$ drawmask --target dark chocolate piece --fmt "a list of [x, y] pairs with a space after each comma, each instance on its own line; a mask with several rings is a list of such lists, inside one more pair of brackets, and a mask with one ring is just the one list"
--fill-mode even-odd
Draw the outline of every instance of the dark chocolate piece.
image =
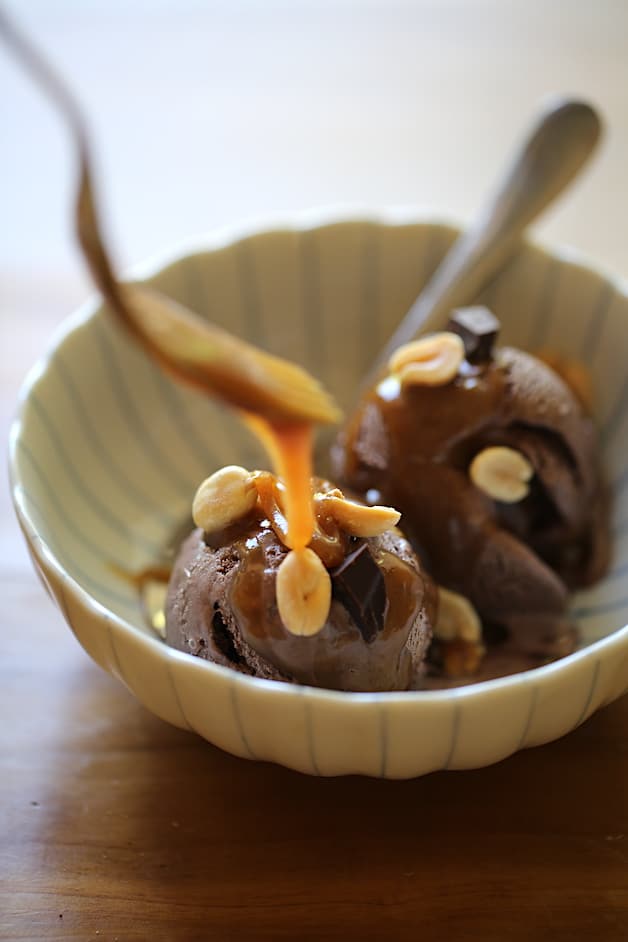
[[477, 364], [487, 362], [491, 358], [494, 344], [499, 333], [500, 323], [493, 313], [488, 308], [481, 306], [455, 309], [451, 315], [446, 329], [459, 335], [464, 343], [466, 359], [470, 362]]
[[372, 641], [384, 627], [387, 610], [387, 596], [385, 580], [380, 568], [371, 555], [366, 542], [361, 542], [345, 559], [339, 566], [330, 571], [333, 597], [344, 606], [359, 629], [366, 643]]

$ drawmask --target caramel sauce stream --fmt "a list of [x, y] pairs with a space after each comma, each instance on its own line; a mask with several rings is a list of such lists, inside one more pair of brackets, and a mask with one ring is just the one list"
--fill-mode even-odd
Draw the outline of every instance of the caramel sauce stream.
[[311, 542], [316, 526], [311, 485], [313, 473], [313, 426], [308, 423], [300, 423], [292, 425], [273, 423], [259, 416], [246, 414], [243, 419], [253, 433], [257, 436], [268, 453], [278, 478], [283, 482], [285, 489], [285, 512], [287, 523], [286, 545], [291, 549], [303, 549]]
[[309, 545], [315, 530], [315, 520], [311, 490], [313, 423], [336, 421], [341, 415], [332, 400], [316, 380], [295, 364], [256, 349], [219, 328], [200, 319], [193, 313], [147, 285], [126, 285], [118, 281], [103, 232], [93, 187], [89, 136], [80, 105], [64, 82], [19, 29], [0, 10], [0, 34], [29, 73], [60, 111], [70, 131], [78, 162], [75, 208], [75, 224], [79, 242], [94, 279], [113, 311], [153, 359], [169, 374], [207, 394], [218, 396], [236, 409], [263, 443], [286, 490], [287, 544], [290, 549], [301, 549]]

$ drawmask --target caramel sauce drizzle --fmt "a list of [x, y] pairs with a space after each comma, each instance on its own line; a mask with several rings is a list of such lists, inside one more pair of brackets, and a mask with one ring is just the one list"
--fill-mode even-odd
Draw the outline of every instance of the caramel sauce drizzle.
[[[316, 528], [311, 481], [313, 474], [313, 426], [308, 423], [289, 425], [272, 423], [261, 417], [247, 414], [244, 421], [259, 439], [269, 455], [277, 476], [284, 485], [283, 502], [285, 513], [285, 531], [280, 537], [289, 549], [303, 549], [310, 543]], [[264, 502], [263, 489], [259, 495]], [[266, 486], [260, 482], [262, 489]]]
[[125, 326], [151, 357], [178, 380], [220, 399], [235, 408], [268, 451], [278, 475], [285, 482], [286, 542], [291, 550], [307, 547], [315, 528], [311, 490], [313, 425], [318, 422], [336, 422], [341, 416], [331, 397], [314, 378], [296, 364], [260, 350], [204, 320], [151, 287], [142, 284], [126, 285], [117, 278], [107, 242], [104, 238], [92, 180], [90, 139], [83, 113], [71, 90], [20, 30], [0, 10], [0, 34], [26, 70], [60, 112], [68, 128], [77, 155], [78, 171], [75, 199], [75, 227], [84, 258], [113, 315]]

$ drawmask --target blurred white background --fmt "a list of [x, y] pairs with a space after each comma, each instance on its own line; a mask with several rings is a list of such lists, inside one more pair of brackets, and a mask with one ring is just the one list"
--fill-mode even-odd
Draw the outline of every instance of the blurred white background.
[[[77, 93], [90, 120], [99, 168], [100, 194], [119, 261], [123, 267], [167, 250], [182, 240], [224, 224], [331, 204], [382, 206], [417, 204], [438, 213], [469, 220], [541, 101], [552, 93], [580, 94], [600, 106], [608, 131], [600, 155], [575, 188], [536, 228], [543, 238], [576, 246], [610, 268], [628, 276], [628, 2], [624, 0], [22, 0], [1, 0], [61, 71]], [[1, 426], [6, 426], [23, 372], [47, 344], [53, 327], [92, 291], [71, 232], [73, 157], [63, 125], [41, 94], [0, 45], [0, 366], [2, 370]]]
[[[580, 184], [540, 227], [545, 237], [570, 242], [627, 274], [628, 146], [628, 4], [623, 0], [524, 0], [128, 0], [8, 0], [6, 5], [54, 61], [78, 94], [91, 121], [100, 168], [101, 192], [120, 259], [125, 265], [223, 223], [332, 203], [382, 205], [417, 204], [464, 219], [470, 217], [541, 99], [554, 92], [580, 93], [600, 106], [609, 130], [602, 155]], [[63, 126], [41, 95], [0, 48], [0, 90], [2, 114], [2, 224], [0, 256], [2, 280], [38, 277], [78, 285], [82, 268], [73, 245], [70, 222], [72, 160]]]

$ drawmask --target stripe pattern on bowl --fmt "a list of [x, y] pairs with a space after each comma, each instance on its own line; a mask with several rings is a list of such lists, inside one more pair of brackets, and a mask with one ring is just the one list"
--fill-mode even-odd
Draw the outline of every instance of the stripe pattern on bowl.
[[[255, 681], [168, 650], [145, 625], [135, 586], [123, 575], [147, 567], [161, 554], [188, 513], [197, 483], [222, 464], [267, 465], [258, 445], [229, 412], [176, 385], [152, 365], [100, 308], [68, 331], [30, 382], [12, 438], [13, 476], [18, 513], [38, 569], [82, 644], [98, 664], [115, 674], [155, 713], [243, 757], [270, 759], [313, 774], [330, 775], [351, 772], [402, 778], [441, 768], [461, 768], [490, 763], [521, 748], [560, 736], [628, 687], [628, 577], [628, 378], [624, 364], [628, 323], [628, 298], [621, 286], [574, 261], [526, 244], [477, 300], [491, 305], [503, 323], [502, 341], [533, 350], [543, 345], [584, 360], [593, 370], [605, 468], [615, 492], [614, 561], [604, 582], [574, 599], [573, 612], [582, 632], [583, 651], [566, 662], [478, 688], [432, 694], [346, 695]], [[148, 282], [201, 314], [269, 350], [299, 360], [329, 386], [344, 408], [349, 408], [362, 375], [455, 238], [457, 230], [442, 224], [353, 221], [255, 234], [219, 248], [187, 255], [158, 271]], [[321, 438], [322, 454], [334, 430]]]

